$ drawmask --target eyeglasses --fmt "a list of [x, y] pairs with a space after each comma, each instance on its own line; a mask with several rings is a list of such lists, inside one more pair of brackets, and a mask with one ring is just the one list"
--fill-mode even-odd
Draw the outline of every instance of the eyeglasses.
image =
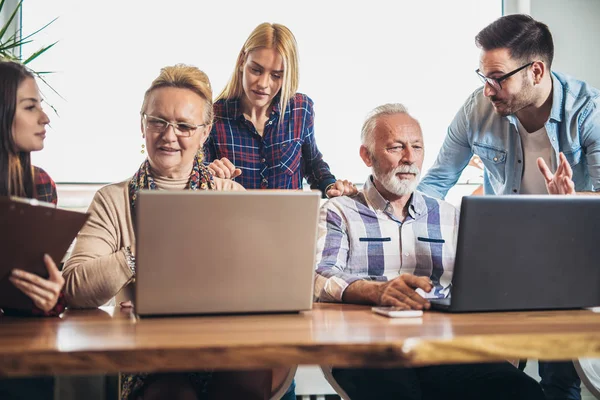
[[487, 83], [496, 91], [501, 91], [502, 87], [501, 82], [505, 80], [527, 67], [531, 66], [534, 62], [533, 61], [520, 67], [498, 78], [487, 77], [481, 73], [479, 69], [475, 71], [484, 85]]
[[183, 137], [191, 137], [195, 132], [198, 128], [206, 126], [207, 124], [194, 125], [189, 123], [179, 122], [170, 122], [161, 118], [149, 115], [142, 113], [143, 118], [145, 122], [146, 129], [151, 133], [163, 133], [167, 130], [169, 126], [173, 126], [175, 135]]

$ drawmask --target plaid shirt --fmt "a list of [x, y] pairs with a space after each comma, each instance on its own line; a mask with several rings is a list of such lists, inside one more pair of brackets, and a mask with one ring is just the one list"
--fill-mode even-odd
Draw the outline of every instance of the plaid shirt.
[[324, 194], [326, 187], [335, 182], [335, 179], [317, 147], [314, 135], [314, 113], [312, 100], [305, 95], [298, 93], [292, 97], [287, 105], [283, 119], [280, 124], [280, 108], [276, 97], [269, 121], [266, 123], [262, 138], [258, 133], [253, 124], [244, 117], [238, 100], [219, 100], [214, 104], [215, 120], [210, 136], [205, 145], [205, 159], [208, 163], [226, 156], [242, 172], [235, 180], [247, 189], [301, 189], [304, 176], [313, 189], [320, 189]]
[[34, 181], [36, 189], [36, 200], [52, 203], [56, 205], [57, 203], [57, 194], [55, 182], [51, 178], [43, 169], [34, 166]]
[[449, 293], [454, 264], [458, 226], [459, 211], [450, 204], [415, 191], [410, 200], [407, 217], [402, 223], [393, 214], [393, 206], [383, 198], [369, 178], [360, 193], [353, 197], [339, 197], [329, 200], [321, 209], [317, 250], [317, 273], [315, 279], [315, 296], [318, 301], [341, 302], [344, 290], [354, 281], [362, 279], [386, 281], [405, 273], [430, 277], [435, 288], [428, 294], [420, 292], [425, 297], [446, 297]]

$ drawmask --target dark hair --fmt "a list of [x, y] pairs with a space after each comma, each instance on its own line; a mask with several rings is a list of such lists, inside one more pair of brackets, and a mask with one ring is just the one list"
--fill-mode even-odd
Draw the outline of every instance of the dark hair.
[[554, 46], [551, 33], [547, 25], [541, 22], [534, 20], [531, 16], [523, 14], [513, 14], [499, 18], [479, 32], [475, 39], [476, 45], [486, 51], [502, 48], [508, 48], [512, 58], [521, 60], [524, 62], [537, 61], [536, 58], [541, 59], [547, 66], [550, 70], [554, 54]]
[[36, 194], [31, 162], [30, 153], [19, 151], [16, 147], [13, 136], [12, 127], [16, 111], [18, 86], [27, 78], [34, 78], [32, 73], [21, 64], [14, 62], [0, 60], [0, 195], [5, 196], [13, 195], [23, 197], [34, 198]]

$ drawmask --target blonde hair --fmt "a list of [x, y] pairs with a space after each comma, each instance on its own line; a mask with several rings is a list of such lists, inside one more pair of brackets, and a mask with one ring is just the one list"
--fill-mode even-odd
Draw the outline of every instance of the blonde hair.
[[205, 114], [205, 119], [204, 123], [208, 124], [212, 124], [213, 120], [213, 112], [212, 89], [208, 76], [202, 71], [196, 67], [183, 64], [176, 64], [178, 65], [163, 67], [159, 75], [152, 83], [150, 87], [145, 93], [141, 111], [145, 112], [150, 93], [156, 89], [164, 87], [170, 87], [187, 89], [196, 93], [206, 101]]
[[247, 39], [239, 53], [235, 68], [231, 77], [223, 91], [220, 93], [216, 100], [224, 99], [228, 100], [239, 99], [244, 95], [241, 67], [243, 66], [249, 53], [258, 48], [262, 48], [275, 49], [282, 57], [284, 67], [282, 89], [281, 87], [280, 106], [281, 114], [285, 113], [285, 108], [287, 104], [297, 91], [299, 82], [298, 52], [296, 40], [291, 31], [283, 25], [274, 23], [262, 23], [255, 28]]

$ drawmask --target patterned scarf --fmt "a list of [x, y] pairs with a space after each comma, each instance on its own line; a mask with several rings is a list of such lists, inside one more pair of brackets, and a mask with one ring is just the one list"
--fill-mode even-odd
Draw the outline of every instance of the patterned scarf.
[[[135, 204], [138, 192], [143, 189], [157, 190], [158, 188], [151, 174], [149, 162], [147, 158], [141, 165], [139, 169], [132, 178], [129, 185], [130, 204], [132, 215], [135, 215]], [[201, 162], [198, 157], [195, 157], [191, 175], [186, 189], [191, 190], [214, 190], [216, 189], [211, 172]]]

